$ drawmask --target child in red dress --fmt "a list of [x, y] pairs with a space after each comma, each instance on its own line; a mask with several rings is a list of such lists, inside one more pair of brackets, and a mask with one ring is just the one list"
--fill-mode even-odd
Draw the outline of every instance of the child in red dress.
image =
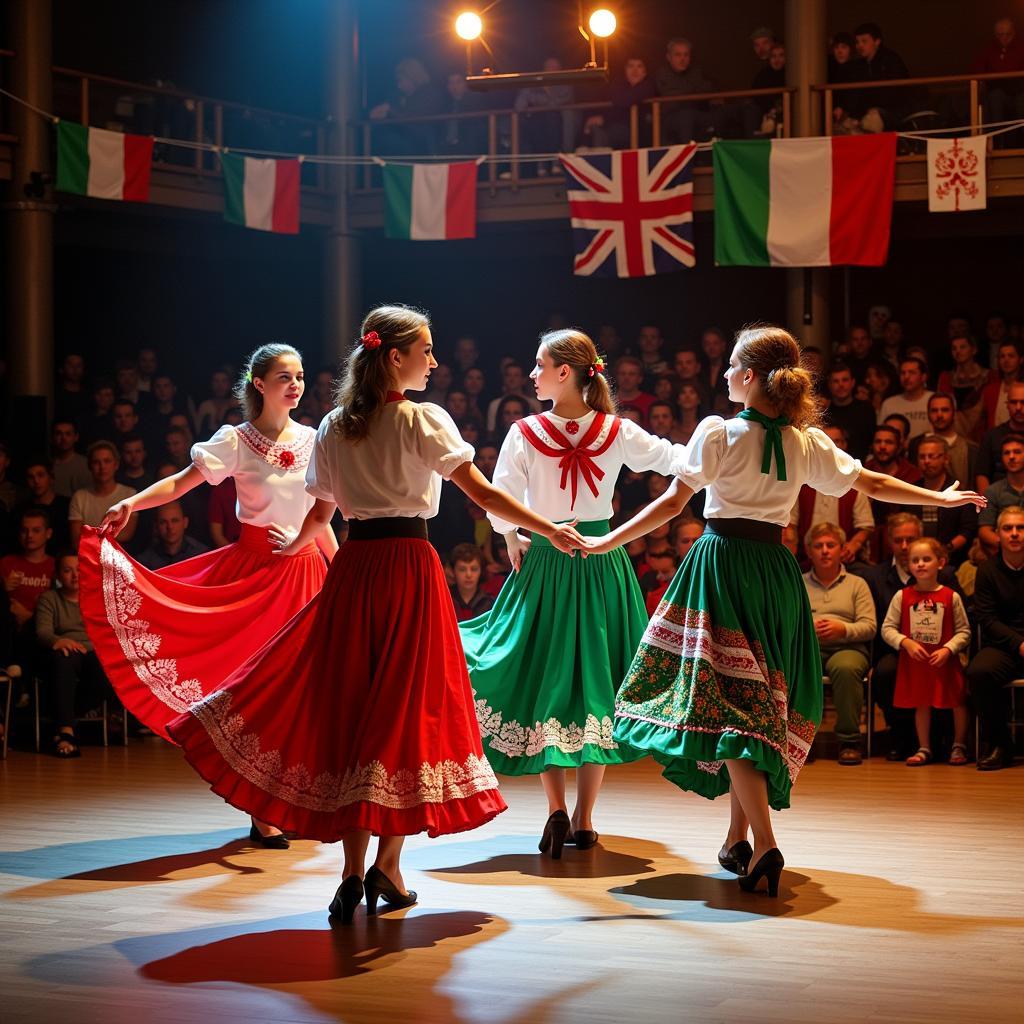
[[965, 699], [965, 681], [959, 655], [970, 643], [970, 628], [961, 598], [950, 587], [938, 584], [938, 574], [946, 563], [946, 551], [935, 538], [924, 537], [912, 544], [909, 554], [909, 568], [914, 581], [894, 596], [882, 627], [882, 638], [899, 652], [894, 706], [914, 709], [919, 748], [905, 763], [909, 766], [922, 766], [932, 762], [929, 734], [932, 708], [952, 708], [954, 713], [955, 737], [949, 762], [952, 766], [967, 764], [966, 736], [968, 725], [968, 714]]

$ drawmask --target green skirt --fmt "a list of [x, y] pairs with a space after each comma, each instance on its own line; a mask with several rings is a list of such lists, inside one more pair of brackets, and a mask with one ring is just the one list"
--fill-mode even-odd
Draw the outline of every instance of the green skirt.
[[[577, 767], [585, 763], [616, 764], [646, 756], [617, 742], [613, 736], [615, 694], [648, 623], [643, 600], [632, 566], [621, 547], [603, 555], [569, 557], [536, 535], [518, 573], [511, 573], [490, 612], [460, 624], [486, 756], [496, 772], [509, 775], [537, 774], [551, 767]], [[580, 534], [602, 537], [609, 531], [607, 522], [577, 523]]]
[[806, 591], [796, 560], [782, 545], [704, 534], [696, 541], [649, 624], [617, 698], [614, 736], [619, 742], [648, 751], [664, 768], [664, 776], [675, 785], [713, 799], [729, 790], [727, 759], [749, 759], [766, 774], [770, 805], [778, 810], [789, 806], [791, 786], [805, 761], [822, 713], [821, 660]]

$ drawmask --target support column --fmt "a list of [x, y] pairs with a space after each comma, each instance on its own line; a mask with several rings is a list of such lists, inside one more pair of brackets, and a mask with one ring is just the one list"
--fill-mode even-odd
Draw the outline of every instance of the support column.
[[[324, 248], [325, 279], [324, 284], [324, 354], [332, 362], [344, 357], [357, 333], [362, 312], [361, 275], [361, 243], [349, 226], [348, 182], [351, 171], [343, 167], [329, 167], [327, 179], [333, 192], [333, 217]], [[334, 155], [350, 154], [351, 124], [360, 110], [358, 81], [359, 28], [355, 0], [339, 0], [332, 6], [327, 28], [335, 45], [330, 59], [329, 104], [333, 126], [327, 150]]]
[[[38, 444], [40, 429], [45, 438], [54, 377], [53, 292], [53, 239], [55, 206], [51, 200], [49, 184], [41, 187], [42, 195], [36, 194], [41, 175], [50, 178], [50, 124], [37, 114], [14, 102], [10, 104], [13, 132], [19, 140], [13, 147], [13, 171], [7, 201], [3, 204], [5, 244], [7, 249], [6, 332], [15, 420], [19, 429], [11, 435], [18, 447]], [[15, 55], [11, 63], [10, 91], [43, 110], [52, 110], [52, 0], [8, 0], [9, 39]]]
[[[826, 57], [825, 0], [785, 0], [785, 31], [787, 84], [798, 89], [793, 99], [791, 136], [798, 137], [816, 136], [822, 133], [820, 99], [809, 86], [826, 81]], [[814, 345], [821, 349], [827, 362], [830, 354], [831, 342], [829, 327], [828, 292], [831, 271], [827, 268], [793, 269], [787, 270], [787, 326], [804, 345]]]

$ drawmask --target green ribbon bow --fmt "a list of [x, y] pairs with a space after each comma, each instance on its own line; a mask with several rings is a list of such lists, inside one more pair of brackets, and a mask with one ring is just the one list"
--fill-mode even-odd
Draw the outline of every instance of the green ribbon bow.
[[773, 419], [752, 408], [746, 408], [738, 414], [739, 418], [759, 423], [765, 428], [766, 435], [761, 470], [762, 474], [770, 474], [773, 451], [775, 456], [777, 479], [781, 481], [787, 481], [786, 465], [782, 437], [781, 428], [789, 425], [789, 421], [784, 415]]

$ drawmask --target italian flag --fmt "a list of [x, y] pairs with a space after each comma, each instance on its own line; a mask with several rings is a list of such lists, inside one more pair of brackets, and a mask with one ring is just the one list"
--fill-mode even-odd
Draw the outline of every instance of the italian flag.
[[154, 138], [94, 128], [63, 120], [57, 123], [57, 190], [99, 198], [148, 202]]
[[886, 263], [889, 244], [895, 171], [896, 137], [892, 132], [873, 135], [716, 142], [713, 148], [715, 224], [715, 260], [718, 265], [740, 265], [804, 267], [842, 264], [876, 266]]
[[386, 164], [383, 171], [385, 210], [385, 235], [390, 238], [425, 240], [472, 238], [476, 235], [476, 206], [477, 162], [471, 161], [443, 165], [416, 164], [412, 165]]
[[300, 161], [296, 159], [257, 159], [224, 152], [221, 157], [225, 196], [224, 216], [227, 221], [249, 228], [280, 233], [298, 234], [299, 227]]

